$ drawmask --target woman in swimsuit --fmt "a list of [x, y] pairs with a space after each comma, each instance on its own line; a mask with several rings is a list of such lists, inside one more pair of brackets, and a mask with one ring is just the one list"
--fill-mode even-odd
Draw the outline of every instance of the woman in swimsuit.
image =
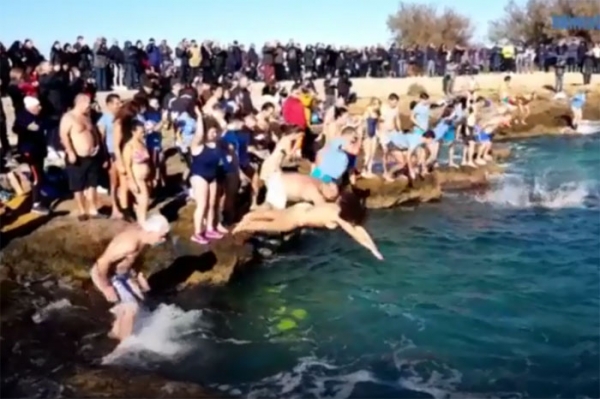
[[[129, 206], [129, 195], [127, 174], [123, 158], [123, 150], [125, 145], [132, 137], [133, 126], [136, 116], [144, 112], [147, 108], [147, 101], [145, 98], [135, 97], [130, 101], [125, 103], [116, 112], [113, 123], [113, 137], [114, 163], [117, 174], [117, 201], [121, 211], [127, 210]], [[116, 217], [121, 217], [121, 212], [113, 213]]]
[[373, 169], [373, 162], [377, 144], [377, 132], [381, 114], [381, 101], [377, 98], [372, 98], [370, 103], [366, 110], [363, 117], [365, 122], [366, 135], [364, 136], [363, 147], [365, 161], [363, 170], [361, 174], [363, 177], [368, 178], [373, 176], [372, 167]]
[[[197, 106], [194, 102], [190, 102], [188, 109], [179, 115], [178, 115], [175, 123], [176, 143], [181, 158], [188, 167], [189, 170], [191, 164], [191, 158], [189, 150], [193, 138], [198, 131], [202, 129], [202, 116]], [[189, 178], [189, 174], [185, 174], [182, 179], [186, 182]]]
[[123, 161], [128, 180], [128, 188], [133, 195], [136, 203], [134, 207], [138, 223], [143, 223], [145, 222], [149, 204], [149, 180], [151, 176], [150, 155], [146, 146], [145, 135], [145, 126], [141, 121], [137, 120], [133, 122], [130, 140], [126, 143], [123, 149]]
[[223, 159], [223, 152], [217, 142], [220, 134], [220, 127], [215, 121], [207, 119], [204, 131], [196, 133], [190, 147], [191, 161], [190, 171], [192, 190], [192, 195], [196, 203], [196, 208], [193, 219], [194, 231], [191, 240], [199, 244], [206, 244], [211, 240], [221, 239], [224, 235], [216, 230], [217, 196], [217, 177], [219, 166]]

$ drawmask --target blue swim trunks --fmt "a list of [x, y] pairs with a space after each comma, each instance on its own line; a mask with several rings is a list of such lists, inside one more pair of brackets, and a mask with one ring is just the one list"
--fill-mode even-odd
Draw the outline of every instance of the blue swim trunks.
[[152, 132], [147, 134], [145, 138], [147, 147], [149, 151], [161, 151], [162, 149], [162, 136], [160, 132]]
[[456, 130], [454, 126], [451, 126], [446, 132], [442, 138], [445, 143], [451, 143], [455, 141], [456, 139]]
[[317, 167], [311, 172], [310, 176], [319, 180], [325, 183], [331, 183], [335, 182], [335, 179], [328, 175], [323, 174], [321, 170]]
[[491, 140], [491, 135], [483, 131], [480, 131], [476, 137], [476, 141], [482, 143], [490, 142]]

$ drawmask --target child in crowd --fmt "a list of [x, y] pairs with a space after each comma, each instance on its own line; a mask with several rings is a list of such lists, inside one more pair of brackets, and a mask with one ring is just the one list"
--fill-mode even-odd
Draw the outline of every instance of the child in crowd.
[[149, 109], [144, 113], [146, 133], [146, 145], [150, 154], [150, 159], [152, 167], [152, 184], [155, 189], [160, 186], [164, 186], [166, 173], [165, 167], [162, 155], [162, 131], [164, 124], [163, 116], [161, 112], [159, 103], [157, 99], [151, 99], [149, 102]]
[[217, 230], [218, 220], [216, 216], [219, 211], [217, 196], [219, 167], [224, 160], [224, 154], [218, 143], [221, 129], [218, 123], [212, 118], [207, 118], [204, 124], [203, 130], [197, 132], [192, 140], [189, 151], [191, 159], [190, 178], [192, 189], [192, 196], [196, 204], [196, 209], [193, 217], [194, 231], [191, 240], [199, 244], [206, 244], [211, 240], [216, 240], [222, 238], [223, 234]]
[[181, 158], [188, 167], [188, 171], [183, 180], [187, 182], [189, 178], [189, 169], [191, 166], [191, 157], [189, 153], [189, 148], [196, 132], [202, 130], [202, 119], [200, 111], [194, 102], [190, 101], [186, 110], [177, 115], [174, 126], [175, 130], [176, 144]]

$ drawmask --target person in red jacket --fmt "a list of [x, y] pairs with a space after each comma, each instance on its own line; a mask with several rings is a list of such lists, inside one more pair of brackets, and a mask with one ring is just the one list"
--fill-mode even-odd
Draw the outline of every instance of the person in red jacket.
[[17, 86], [22, 93], [24, 98], [26, 96], [36, 97], [37, 95], [38, 85], [37, 76], [33, 75], [28, 75], [20, 68], [13, 68], [10, 72], [11, 82]]
[[[314, 142], [314, 138], [308, 127], [309, 125], [305, 111], [306, 109], [300, 97], [301, 95], [301, 85], [297, 83], [292, 86], [290, 94], [283, 103], [281, 111], [285, 124], [297, 126], [305, 133], [298, 141], [299, 141], [297, 148], [301, 148], [301, 153], [302, 157], [312, 162], [314, 161], [315, 152], [313, 146]], [[307, 140], [307, 138], [313, 138], [312, 140]]]

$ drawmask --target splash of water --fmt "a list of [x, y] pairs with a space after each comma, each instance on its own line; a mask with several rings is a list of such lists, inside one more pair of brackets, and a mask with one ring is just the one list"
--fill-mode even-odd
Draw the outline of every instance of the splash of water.
[[545, 176], [538, 178], [534, 178], [532, 183], [528, 183], [524, 177], [520, 175], [511, 175], [507, 174], [497, 182], [495, 189], [475, 197], [478, 201], [503, 206], [507, 206], [519, 208], [544, 208], [549, 209], [578, 208], [586, 206], [589, 201], [593, 196], [590, 192], [590, 183], [583, 181], [576, 181], [563, 183], [553, 187]]
[[207, 330], [210, 326], [203, 318], [202, 310], [185, 311], [173, 305], [161, 304], [154, 312], [142, 311], [138, 316], [134, 329], [134, 334], [122, 342], [108, 355], [103, 358], [103, 364], [113, 364], [137, 366], [144, 366], [150, 360], [173, 359], [183, 355], [195, 347], [184, 339], [187, 332], [193, 328], [197, 329], [200, 327]]

